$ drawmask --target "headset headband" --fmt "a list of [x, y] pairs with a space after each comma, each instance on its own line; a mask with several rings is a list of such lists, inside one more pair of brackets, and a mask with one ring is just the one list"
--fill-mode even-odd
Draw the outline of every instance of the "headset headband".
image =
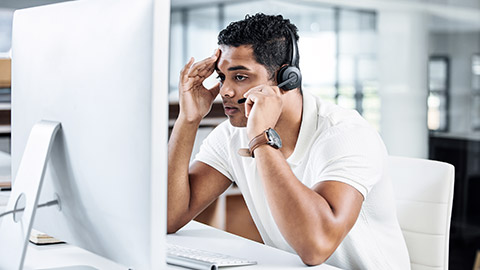
[[292, 55], [290, 59], [291, 59], [290, 65], [293, 66], [295, 66], [297, 61], [296, 56], [297, 58], [297, 48], [295, 36], [292, 30], [287, 26], [288, 27], [286, 27], [291, 36], [292, 46]]

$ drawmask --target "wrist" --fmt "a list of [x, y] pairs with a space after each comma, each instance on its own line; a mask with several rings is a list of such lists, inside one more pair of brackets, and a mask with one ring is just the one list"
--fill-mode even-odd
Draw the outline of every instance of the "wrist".
[[260, 145], [256, 147], [254, 151], [252, 152], [252, 156], [255, 158], [260, 158], [266, 154], [276, 152], [280, 152], [280, 150], [269, 145], [265, 144], [264, 145]]
[[179, 117], [178, 115], [177, 121], [186, 124], [199, 126], [201, 121], [203, 118], [198, 116], [194, 116], [183, 114], [185, 113], [180, 112]]
[[263, 131], [259, 131], [261, 132], [250, 132], [252, 133], [247, 132], [247, 137], [249, 142], [253, 140], [254, 138], [263, 133]]
[[270, 128], [268, 127], [259, 129], [252, 130], [248, 130], [247, 128], [247, 137], [249, 141], [253, 140], [256, 137], [264, 133], [266, 133], [264, 132]]
[[282, 145], [281, 139], [279, 135], [274, 129], [270, 128], [268, 128], [252, 139], [250, 141], [248, 148], [244, 148], [239, 149], [238, 153], [242, 156], [248, 157], [249, 156], [254, 157], [254, 151], [258, 148], [262, 146], [268, 146], [272, 148], [273, 149], [279, 149], [283, 146]]

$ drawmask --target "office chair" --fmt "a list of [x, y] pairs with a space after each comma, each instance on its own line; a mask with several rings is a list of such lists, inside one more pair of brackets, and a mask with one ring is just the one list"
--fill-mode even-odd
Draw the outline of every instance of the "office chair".
[[412, 270], [433, 270], [448, 269], [449, 239], [454, 182], [454, 168], [451, 164], [423, 159], [389, 156], [388, 161], [388, 169], [392, 181], [397, 207], [397, 217], [404, 236], [409, 253]]

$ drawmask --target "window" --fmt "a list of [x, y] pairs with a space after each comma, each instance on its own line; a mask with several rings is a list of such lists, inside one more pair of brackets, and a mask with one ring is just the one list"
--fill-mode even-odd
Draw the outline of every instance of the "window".
[[380, 120], [380, 101], [378, 95], [378, 89], [376, 71], [376, 14], [370, 11], [350, 10], [316, 4], [298, 3], [283, 1], [250, 1], [243, 3], [225, 3], [214, 5], [181, 8], [172, 10], [171, 78], [170, 83], [170, 91], [175, 92], [178, 82], [178, 72], [188, 60], [188, 56], [194, 56], [198, 61], [210, 55], [216, 46], [218, 32], [231, 22], [243, 19], [246, 14], [254, 14], [260, 12], [268, 14], [281, 14], [292, 21], [299, 29], [300, 68], [302, 72], [303, 80], [302, 86], [304, 90], [347, 108], [356, 109], [372, 124], [378, 129]]
[[[213, 50], [217, 47], [217, 35], [220, 29], [219, 22], [219, 6], [209, 6], [199, 8], [174, 10], [171, 14], [171, 39], [170, 44], [171, 48], [170, 53], [170, 93], [176, 93], [179, 80], [179, 72], [188, 61], [190, 57], [194, 57], [196, 61], [203, 59], [213, 54]], [[217, 82], [212, 76], [205, 84], [207, 87], [212, 86]]]
[[432, 56], [429, 61], [428, 68], [428, 88], [429, 92], [428, 97], [428, 128], [432, 131], [448, 131], [448, 104], [449, 100], [448, 96], [449, 92], [449, 58], [445, 56]]
[[480, 131], [480, 54], [474, 54], [472, 57], [472, 103], [471, 107], [472, 125], [472, 131]]
[[11, 47], [12, 28], [13, 12], [12, 10], [2, 9], [0, 9], [0, 56], [1, 58], [6, 57], [8, 56], [7, 52], [9, 52]]
[[380, 115], [380, 99], [378, 95], [376, 49], [376, 17], [375, 13], [367, 11], [343, 10], [337, 10], [337, 16], [338, 55], [337, 59], [338, 67], [338, 86], [336, 98], [337, 103], [343, 107], [357, 110], [368, 121], [379, 129]]

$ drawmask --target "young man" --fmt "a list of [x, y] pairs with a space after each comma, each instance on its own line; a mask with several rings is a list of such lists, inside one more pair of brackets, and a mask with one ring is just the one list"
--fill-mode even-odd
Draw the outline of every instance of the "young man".
[[[241, 191], [255, 223], [266, 244], [298, 254], [306, 265], [316, 265], [324, 262], [345, 269], [410, 269], [409, 257], [396, 217], [392, 188], [385, 171], [386, 150], [377, 132], [356, 112], [327, 103], [307, 93], [302, 93], [299, 82], [292, 90], [280, 89], [278, 74], [282, 67], [290, 65], [298, 67], [297, 28], [281, 16], [257, 14], [231, 24], [218, 35], [219, 47], [212, 56], [197, 63], [191, 58], [179, 75], [180, 113], [173, 129], [169, 143], [168, 194], [168, 232], [172, 234], [191, 220], [235, 182]], [[228, 120], [221, 124], [206, 138], [194, 163], [189, 168], [189, 161], [200, 120], [210, 111], [212, 103], [220, 93]], [[210, 90], [201, 83], [215, 71], [218, 73], [220, 82]], [[247, 98], [245, 104], [238, 102], [243, 98]]]

